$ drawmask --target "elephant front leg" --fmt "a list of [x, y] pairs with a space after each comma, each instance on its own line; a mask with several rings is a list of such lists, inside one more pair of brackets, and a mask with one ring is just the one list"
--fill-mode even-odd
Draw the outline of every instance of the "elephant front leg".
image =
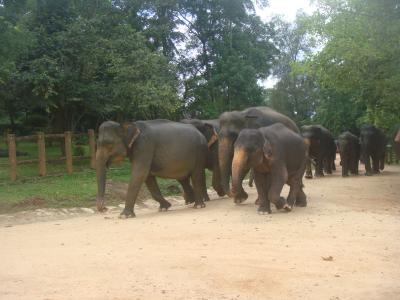
[[259, 207], [258, 208], [258, 212], [262, 214], [266, 212], [270, 214], [272, 211], [271, 212], [270, 202], [268, 198], [268, 191], [270, 183], [270, 180], [268, 174], [255, 171], [253, 172], [254, 176], [254, 179], [258, 195], [258, 199], [257, 199]]
[[160, 205], [159, 207], [159, 211], [168, 210], [168, 209], [171, 205], [162, 195], [158, 185], [155, 177], [151, 175], [149, 175], [146, 180], [146, 185], [152, 196]]
[[348, 176], [349, 162], [349, 158], [347, 156], [343, 156], [342, 163], [342, 177], [346, 177]]
[[214, 189], [220, 197], [224, 196], [225, 194], [224, 190], [221, 183], [221, 173], [219, 167], [217, 159], [216, 162], [213, 166], [212, 185]]
[[380, 173], [379, 168], [379, 157], [377, 155], [373, 155], [372, 157], [372, 161], [373, 167], [372, 165], [373, 173], [373, 174], [377, 174]]
[[365, 167], [365, 175], [367, 176], [371, 176], [372, 174], [370, 159], [369, 155], [366, 155], [364, 159], [366, 160], [364, 161]]
[[316, 165], [315, 176], [318, 177], [322, 177], [324, 176], [323, 171], [323, 161], [322, 157], [318, 157], [316, 161]]
[[179, 181], [182, 186], [184, 192], [183, 195], [185, 202], [186, 205], [195, 202], [195, 198], [193, 189], [191, 185], [190, 184], [190, 177], [187, 177], [187, 178], [180, 180]]
[[305, 178], [309, 179], [313, 178], [312, 171], [311, 162], [311, 158], [307, 158], [306, 167], [306, 173]]
[[[270, 202], [274, 203], [277, 209], [281, 209], [283, 208], [288, 211], [290, 211], [291, 207], [289, 206], [284, 198], [280, 196], [284, 185], [288, 180], [288, 176], [286, 168], [283, 167], [277, 168], [271, 172], [271, 182], [270, 187], [268, 191], [268, 198]], [[294, 188], [293, 192], [294, 196], [298, 193], [297, 192]]]
[[199, 168], [193, 172], [191, 176], [193, 185], [195, 201], [194, 208], [199, 208], [197, 207], [203, 208], [206, 206], [203, 200], [205, 195], [207, 194], [206, 186], [205, 173], [204, 167]]
[[125, 204], [125, 209], [121, 212], [120, 217], [125, 218], [135, 217], [134, 208], [135, 203], [140, 189], [143, 183], [146, 179], [148, 175], [149, 170], [146, 166], [133, 163], [132, 168], [132, 173], [128, 188]]

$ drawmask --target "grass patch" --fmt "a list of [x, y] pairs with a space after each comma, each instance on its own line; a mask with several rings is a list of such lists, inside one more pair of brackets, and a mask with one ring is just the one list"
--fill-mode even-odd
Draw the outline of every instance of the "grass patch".
[[[66, 174], [66, 170], [65, 163], [47, 163], [47, 169], [49, 176], [43, 177], [38, 177], [38, 169], [37, 164], [19, 165], [17, 169], [19, 179], [15, 182], [11, 182], [9, 178], [9, 170], [7, 164], [9, 158], [0, 158], [0, 213], [8, 213], [22, 210], [26, 210], [46, 207], [51, 208], [82, 207], [91, 207], [95, 205], [95, 201], [97, 190], [96, 176], [95, 171], [89, 168], [89, 160], [79, 161], [74, 162], [74, 174]], [[126, 160], [122, 165], [113, 167], [107, 172], [107, 179], [112, 181], [125, 183], [129, 182], [130, 176], [130, 163]], [[180, 194], [180, 186], [177, 180], [157, 178], [158, 183], [163, 195], [167, 196], [175, 194]], [[17, 147], [17, 151], [24, 151], [30, 154], [26, 157], [17, 158], [22, 160], [35, 158], [37, 155], [36, 144], [32, 143], [19, 143]], [[52, 158], [61, 157], [61, 150], [56, 144], [52, 147], [46, 147], [46, 158]], [[121, 203], [121, 198], [108, 193], [106, 200], [107, 205], [113, 205]], [[207, 186], [211, 186], [211, 173], [207, 171]]]

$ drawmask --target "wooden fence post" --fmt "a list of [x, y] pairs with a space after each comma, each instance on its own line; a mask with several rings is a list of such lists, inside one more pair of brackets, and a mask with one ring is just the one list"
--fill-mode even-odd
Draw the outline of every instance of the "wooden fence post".
[[90, 156], [91, 160], [90, 161], [90, 165], [92, 169], [96, 169], [96, 148], [95, 133], [93, 129], [89, 129], [88, 131], [89, 141]]
[[64, 133], [65, 139], [65, 147], [66, 163], [67, 173], [70, 174], [73, 172], [72, 157], [72, 133], [69, 131], [68, 131]]
[[16, 146], [15, 135], [13, 134], [8, 134], [7, 137], [8, 148], [9, 154], [10, 174], [11, 181], [16, 181], [17, 177], [17, 163], [16, 150]]
[[43, 132], [38, 132], [37, 135], [38, 152], [39, 170], [39, 176], [45, 176], [46, 174], [46, 160], [45, 141], [45, 136]]

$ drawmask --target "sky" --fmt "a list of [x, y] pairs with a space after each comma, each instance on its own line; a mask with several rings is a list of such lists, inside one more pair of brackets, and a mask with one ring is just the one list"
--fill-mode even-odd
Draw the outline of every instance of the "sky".
[[[302, 9], [305, 13], [310, 14], [316, 10], [315, 6], [311, 5], [309, 0], [269, 0], [269, 6], [265, 8], [261, 9], [257, 9], [257, 13], [263, 21], [268, 21], [275, 15], [281, 15], [286, 21], [291, 22], [295, 21], [296, 15], [298, 10]], [[267, 88], [271, 88], [277, 83], [277, 79], [271, 76], [266, 80], [262, 82], [261, 81], [261, 85]]]
[[310, 14], [315, 10], [315, 6], [311, 5], [309, 0], [268, 0], [269, 6], [265, 8], [261, 9], [257, 9], [257, 13], [263, 21], [269, 21], [274, 14], [282, 15], [286, 21], [294, 22], [297, 11], [301, 9], [308, 14]]

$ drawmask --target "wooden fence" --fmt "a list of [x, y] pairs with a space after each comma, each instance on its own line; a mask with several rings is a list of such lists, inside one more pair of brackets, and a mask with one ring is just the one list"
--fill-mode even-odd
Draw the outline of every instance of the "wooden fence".
[[[17, 137], [13, 134], [7, 134], [7, 140], [9, 156], [10, 178], [12, 181], [16, 181], [17, 177], [17, 165], [25, 164], [38, 163], [38, 172], [39, 176], [46, 176], [46, 162], [57, 162], [65, 160], [67, 173], [70, 174], [73, 172], [73, 159], [85, 159], [90, 158], [90, 164], [91, 168], [95, 169], [96, 162], [95, 157], [96, 148], [95, 133], [93, 129], [89, 129], [87, 133], [73, 134], [69, 131], [62, 134], [44, 134], [43, 132], [39, 132], [35, 135]], [[16, 142], [19, 141], [36, 141], [38, 149], [38, 159], [17, 161], [17, 151]], [[64, 139], [65, 149], [65, 156], [57, 159], [46, 160], [46, 139]], [[72, 144], [72, 137], [88, 136], [89, 142], [90, 156], [85, 156], [73, 157]]]

